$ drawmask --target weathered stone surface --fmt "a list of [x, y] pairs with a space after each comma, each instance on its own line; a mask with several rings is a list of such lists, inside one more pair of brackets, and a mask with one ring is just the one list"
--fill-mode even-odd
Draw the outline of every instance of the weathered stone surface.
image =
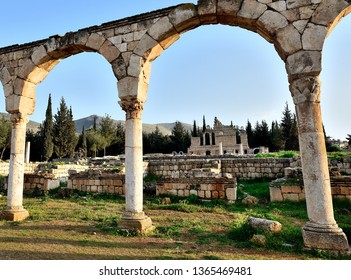
[[292, 75], [303, 74], [308, 74], [315, 75], [320, 73], [321, 71], [321, 52], [319, 51], [300, 51], [298, 52], [293, 54], [288, 57], [287, 60], [286, 67], [288, 74]]
[[199, 0], [198, 3], [198, 10], [199, 18], [202, 23], [217, 23], [217, 0]]
[[263, 235], [253, 235], [253, 236], [251, 240], [252, 243], [259, 246], [265, 246], [266, 242], [266, 237]]
[[277, 1], [269, 4], [267, 3], [269, 7], [277, 11], [282, 12], [280, 11], [285, 11], [287, 8], [286, 1]]
[[307, 25], [308, 21], [309, 20], [299, 20], [294, 22], [293, 23], [293, 24], [297, 30], [298, 30], [300, 34], [304, 34], [303, 33]]
[[248, 219], [248, 223], [254, 228], [261, 228], [270, 232], [277, 232], [281, 231], [282, 227], [281, 223], [280, 223], [276, 221], [258, 218], [253, 217], [249, 217]]
[[322, 1], [315, 11], [312, 17], [311, 21], [312, 23], [324, 25], [328, 27], [332, 25], [332, 24], [338, 17], [345, 8], [349, 5], [348, 1], [340, 0], [336, 0], [334, 1]]
[[309, 23], [302, 36], [302, 42], [304, 51], [305, 50], [322, 50], [323, 46], [327, 33], [327, 28], [324, 26], [320, 25], [316, 25]]
[[288, 25], [288, 22], [286, 18], [279, 13], [274, 11], [266, 10], [263, 15], [258, 19], [257, 24], [265, 30], [266, 30], [271, 34], [272, 34], [276, 33], [279, 29], [283, 28]]
[[192, 4], [186, 4], [179, 6], [172, 11], [169, 15], [170, 20], [174, 27], [178, 33], [184, 32], [187, 30], [192, 29], [200, 25], [200, 21], [196, 7]]
[[277, 48], [281, 57], [285, 58], [294, 53], [302, 49], [301, 35], [293, 25], [289, 24], [289, 25], [282, 29], [278, 31], [277, 36], [277, 44], [278, 42]]
[[278, 187], [270, 186], [270, 201], [282, 201], [284, 200], [282, 194], [281, 189]]
[[252, 196], [248, 195], [250, 196], [245, 197], [242, 201], [243, 204], [246, 205], [255, 205], [257, 204], [259, 200], [256, 197]]
[[234, 15], [239, 11], [241, 4], [242, 0], [219, 0], [217, 6], [217, 14], [220, 15]]
[[260, 17], [267, 9], [267, 5], [259, 3], [255, 0], [244, 0], [241, 7], [239, 13], [238, 11], [238, 16], [239, 16], [250, 19], [256, 19]]
[[158, 19], [155, 24], [154, 24], [149, 28], [148, 33], [153, 39], [159, 42], [161, 41], [168, 36], [177, 33], [173, 26], [168, 17], [164, 17], [159, 19]]
[[103, 44], [106, 40], [104, 37], [95, 33], [92, 33], [89, 37], [86, 43], [86, 46], [97, 51], [98, 51]]
[[290, 9], [306, 6], [313, 4], [316, 4], [321, 2], [321, 0], [287, 0], [287, 8]]
[[112, 62], [118, 58], [120, 54], [120, 52], [116, 46], [111, 42], [107, 40], [106, 40], [99, 50], [100, 54], [102, 54], [107, 60], [107, 61], [111, 63]]

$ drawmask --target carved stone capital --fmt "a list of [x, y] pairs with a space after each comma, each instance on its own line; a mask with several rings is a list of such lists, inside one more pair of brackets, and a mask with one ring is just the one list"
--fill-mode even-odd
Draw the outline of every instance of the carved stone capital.
[[121, 107], [126, 113], [126, 119], [135, 119], [139, 118], [140, 119], [142, 114], [143, 108], [143, 102], [135, 98], [128, 99], [126, 98], [119, 101], [119, 103]]
[[26, 125], [27, 124], [29, 120], [27, 115], [20, 113], [15, 113], [10, 115], [10, 119], [14, 128], [22, 125]]
[[321, 84], [319, 77], [320, 76], [306, 76], [292, 81], [290, 84], [290, 89], [293, 99], [295, 105], [306, 102], [311, 102], [318, 103], [320, 102]]

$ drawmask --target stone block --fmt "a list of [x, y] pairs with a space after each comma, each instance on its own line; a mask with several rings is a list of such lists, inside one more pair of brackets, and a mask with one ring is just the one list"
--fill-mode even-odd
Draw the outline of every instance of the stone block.
[[256, 19], [260, 17], [267, 9], [267, 5], [260, 3], [259, 3], [255, 0], [244, 0], [242, 4], [239, 13], [238, 11], [238, 16], [240, 16], [249, 19]]
[[327, 35], [327, 29], [325, 26], [317, 25], [309, 23], [302, 36], [302, 41], [303, 49], [306, 50], [317, 50], [321, 51], [323, 47], [324, 42]]
[[184, 32], [187, 30], [192, 29], [200, 25], [200, 19], [199, 19], [197, 10], [194, 4], [184, 4], [177, 7], [172, 11], [169, 13], [169, 17], [170, 21], [173, 25], [177, 32], [180, 33]]
[[298, 52], [293, 54], [288, 57], [287, 60], [286, 67], [288, 74], [292, 75], [299, 74], [320, 73], [321, 71], [321, 52], [319, 51], [300, 51]]
[[284, 185], [282, 186], [281, 187], [281, 191], [283, 194], [290, 193], [302, 193], [302, 187], [300, 186], [288, 185]]
[[343, 195], [349, 195], [350, 193], [350, 191], [351, 187], [340, 187], [340, 194]]
[[200, 21], [203, 23], [208, 23], [206, 24], [213, 23], [217, 23], [217, 0], [199, 0], [198, 3], [198, 10]]
[[[301, 36], [301, 35], [297, 29], [291, 24], [290, 24], [285, 27], [281, 29], [278, 31], [276, 36], [277, 38], [277, 42], [279, 43], [278, 47], [278, 51], [281, 57], [285, 58], [292, 54], [293, 54], [302, 49]], [[305, 62], [307, 61], [305, 60], [301, 60], [300, 63]]]
[[299, 201], [299, 194], [291, 193], [287, 193], [283, 194], [283, 196], [284, 200], [297, 201]]
[[226, 188], [226, 196], [227, 200], [231, 201], [235, 201], [237, 198], [237, 188]]
[[268, 10], [263, 13], [263, 15], [258, 19], [257, 23], [263, 30], [267, 30], [270, 35], [276, 34], [277, 30], [278, 30], [287, 26], [288, 25], [288, 21], [287, 20], [284, 16], [277, 12], [269, 10]]
[[159, 19], [149, 28], [148, 33], [153, 39], [159, 42], [163, 40], [162, 39], [167, 37], [167, 35], [169, 35], [177, 33], [173, 26], [168, 17], [163, 17]]
[[92, 33], [88, 38], [87, 43], [86, 41], [86, 46], [94, 50], [99, 51], [102, 46], [106, 40], [104, 37], [96, 33]]

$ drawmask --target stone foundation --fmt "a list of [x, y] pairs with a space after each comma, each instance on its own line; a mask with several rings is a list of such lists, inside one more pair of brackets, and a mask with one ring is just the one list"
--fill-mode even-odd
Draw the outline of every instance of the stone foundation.
[[184, 178], [179, 180], [165, 179], [161, 180], [157, 183], [156, 190], [156, 195], [174, 195], [182, 197], [186, 197], [191, 195], [195, 195], [203, 199], [225, 199], [231, 201], [235, 201], [237, 197], [237, 188], [235, 179], [219, 178], [190, 178], [188, 179]]
[[125, 195], [125, 175], [116, 173], [102, 173], [97, 170], [93, 171], [92, 169], [87, 172], [83, 172], [75, 174], [72, 174], [69, 178], [67, 182], [67, 187], [70, 189], [74, 189], [85, 192], [100, 193], [105, 193], [121, 195]]
[[[303, 185], [297, 185], [292, 182], [290, 183], [281, 179], [278, 179], [270, 183], [270, 201], [286, 201], [284, 200], [298, 201], [305, 200], [305, 194]], [[351, 176], [335, 176], [337, 177], [331, 176], [331, 189], [332, 197], [336, 199], [346, 199], [351, 202]]]

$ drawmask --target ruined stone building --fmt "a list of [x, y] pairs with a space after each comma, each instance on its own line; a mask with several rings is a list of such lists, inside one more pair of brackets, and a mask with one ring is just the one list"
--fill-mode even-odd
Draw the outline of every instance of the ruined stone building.
[[231, 125], [229, 126], [224, 125], [215, 117], [214, 127], [212, 128], [208, 126], [206, 130], [200, 136], [191, 138], [191, 145], [188, 150], [188, 155], [217, 155], [230, 154], [241, 155], [250, 153], [250, 149], [248, 144], [248, 140], [246, 132], [244, 129], [239, 129]]

